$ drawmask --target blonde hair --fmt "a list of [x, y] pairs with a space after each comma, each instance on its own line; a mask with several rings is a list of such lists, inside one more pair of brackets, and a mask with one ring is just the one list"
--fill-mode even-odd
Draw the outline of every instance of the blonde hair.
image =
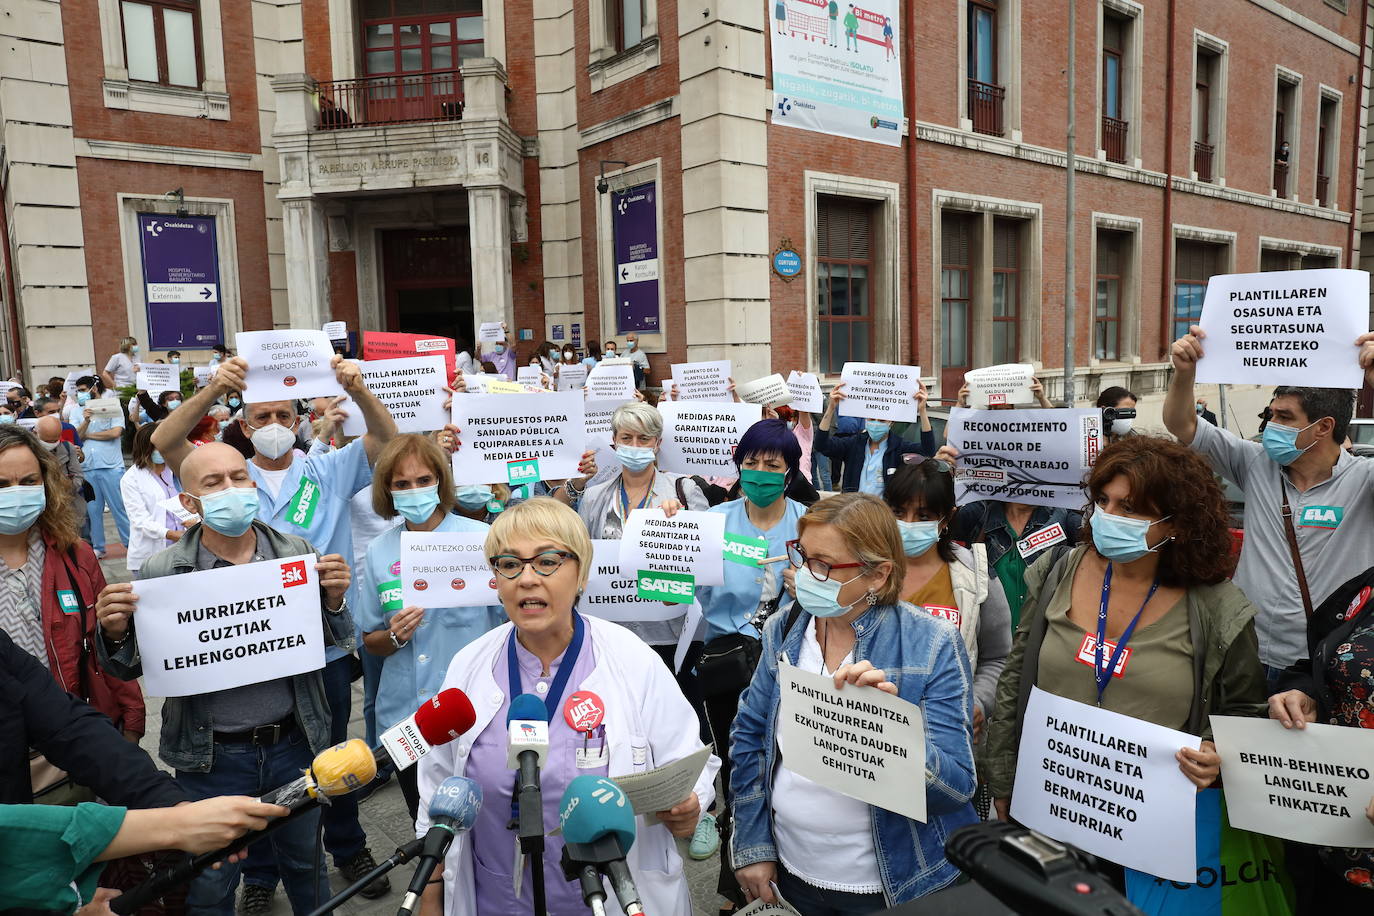
[[645, 403], [636, 401], [622, 405], [613, 412], [611, 420], [613, 436], [623, 430], [636, 434], [659, 438], [663, 436], [663, 421], [662, 416], [657, 409]]
[[456, 497], [449, 455], [431, 439], [423, 435], [412, 433], [398, 435], [391, 439], [383, 449], [374, 466], [372, 501], [373, 510], [379, 516], [389, 519], [397, 516], [390, 488], [391, 479], [397, 466], [404, 458], [413, 456], [430, 466], [435, 473], [438, 485], [439, 504], [445, 513], [451, 512], [456, 504]]
[[510, 544], [516, 537], [551, 541], [571, 553], [578, 560], [579, 591], [585, 588], [593, 562], [593, 545], [585, 523], [576, 512], [566, 505], [550, 497], [537, 497], [517, 504], [500, 513], [492, 525], [484, 544], [485, 554], [488, 558], [511, 551]]
[[875, 495], [859, 493], [841, 493], [815, 503], [798, 521], [798, 539], [809, 528], [818, 525], [831, 525], [841, 534], [845, 543], [859, 562], [863, 563], [865, 575], [883, 563], [892, 563], [892, 569], [887, 581], [875, 594], [878, 604], [890, 605], [898, 602], [906, 570], [906, 557], [900, 533], [891, 509]]

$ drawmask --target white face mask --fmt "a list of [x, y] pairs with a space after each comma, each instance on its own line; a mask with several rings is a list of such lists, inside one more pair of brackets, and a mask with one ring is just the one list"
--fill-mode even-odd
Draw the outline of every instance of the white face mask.
[[61, 440], [50, 442], [40, 439], [39, 442], [42, 447], [50, 451], [55, 451], [61, 441]]
[[1133, 418], [1126, 418], [1124, 419], [1116, 419], [1112, 421], [1111, 428], [1112, 435], [1120, 437], [1125, 435], [1130, 432], [1133, 426]]
[[286, 427], [273, 423], [253, 431], [250, 439], [257, 453], [269, 460], [276, 460], [289, 452], [296, 442], [295, 433]]

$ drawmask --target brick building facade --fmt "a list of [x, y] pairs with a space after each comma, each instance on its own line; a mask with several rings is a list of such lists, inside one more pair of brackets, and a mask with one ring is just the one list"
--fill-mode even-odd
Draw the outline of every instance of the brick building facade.
[[[1011, 360], [1041, 364], [1051, 397], [1060, 392], [1065, 286], [1065, 5], [1025, 0], [902, 4], [897, 29], [905, 115], [900, 146], [854, 140], [778, 123], [770, 45], [779, 0], [731, 0], [693, 5], [657, 0], [0, 0], [0, 168], [4, 205], [2, 367], [39, 378], [104, 361], [126, 332], [151, 346], [139, 214], [214, 220], [221, 333], [345, 320], [350, 328], [441, 333], [471, 340], [475, 323], [506, 319], [528, 347], [547, 338], [586, 346], [636, 326], [660, 380], [674, 361], [731, 357], [740, 379], [798, 368], [834, 376], [845, 359], [917, 363], [942, 397], [952, 398], [965, 368]], [[1163, 391], [1167, 343], [1197, 309], [1210, 274], [1307, 266], [1358, 266], [1369, 60], [1367, 4], [1336, 0], [1079, 0], [1077, 30], [1076, 364], [1079, 396], [1119, 383], [1147, 395]], [[631, 316], [617, 244], [624, 204], [653, 207], [639, 227], [653, 249]], [[800, 276], [789, 280], [772, 269], [772, 254], [790, 246], [801, 258]], [[782, 0], [792, 11], [825, 13], [825, 0]], [[182, 345], [186, 362], [201, 361], [208, 338]]]

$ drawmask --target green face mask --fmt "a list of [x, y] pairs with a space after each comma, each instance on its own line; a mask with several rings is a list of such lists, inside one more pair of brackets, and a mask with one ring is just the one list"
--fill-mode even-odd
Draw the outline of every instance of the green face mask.
[[760, 507], [767, 507], [777, 500], [783, 493], [786, 487], [786, 473], [746, 469], [740, 471], [740, 486], [743, 493], [750, 502]]

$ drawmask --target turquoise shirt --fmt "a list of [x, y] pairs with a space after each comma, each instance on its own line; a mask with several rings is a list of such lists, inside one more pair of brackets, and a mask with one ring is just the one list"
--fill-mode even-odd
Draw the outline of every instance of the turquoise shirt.
[[105, 864], [94, 862], [115, 837], [123, 823], [128, 809], [92, 803], [83, 803], [73, 807], [42, 805], [0, 805], [0, 906], [69, 912], [91, 901]]
[[[724, 585], [699, 587], [697, 594], [707, 627], [706, 640], [737, 632], [757, 637], [759, 632], [747, 621], [758, 608], [765, 583], [771, 586], [770, 595], [778, 593], [785, 562], [774, 563], [764, 567], [734, 561], [743, 558], [727, 549], [724, 564]], [[745, 507], [746, 501], [743, 497], [713, 507], [708, 511], [726, 516], [725, 527], [726, 536], [750, 539], [764, 538], [767, 543], [764, 556], [771, 557], [785, 555], [787, 541], [797, 537], [798, 521], [806, 511], [806, 506], [785, 497], [786, 509], [780, 521], [767, 531], [760, 530], [748, 517]], [[740, 553], [748, 552], [741, 544]]]
[[[410, 641], [384, 660], [375, 709], [378, 730], [387, 729], [415, 711], [419, 704], [433, 696], [441, 688], [451, 660], [464, 646], [508, 619], [501, 606], [428, 608]], [[400, 574], [400, 537], [405, 528], [402, 523], [378, 536], [367, 549], [353, 614], [363, 632], [387, 630], [391, 617], [403, 608]], [[490, 526], [449, 512], [436, 530], [443, 532], [485, 532]]]

